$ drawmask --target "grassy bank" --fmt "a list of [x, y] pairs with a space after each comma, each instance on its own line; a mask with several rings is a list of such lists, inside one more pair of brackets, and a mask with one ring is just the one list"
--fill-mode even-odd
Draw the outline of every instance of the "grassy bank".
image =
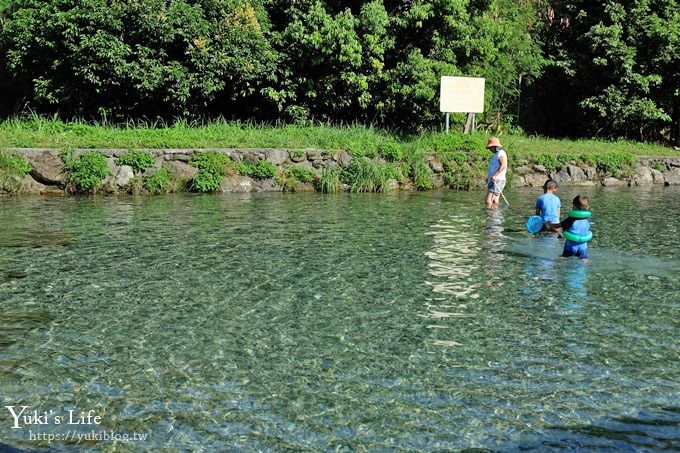
[[[286, 148], [302, 155], [305, 148], [318, 148], [329, 151], [345, 150], [355, 157], [351, 165], [339, 172], [325, 172], [317, 183], [320, 191], [334, 191], [340, 183], [347, 184], [355, 191], [382, 191], [390, 179], [401, 181], [410, 180], [418, 191], [434, 188], [436, 178], [450, 188], [466, 190], [479, 185], [484, 179], [490, 154], [485, 148], [488, 134], [428, 133], [412, 136], [398, 136], [373, 128], [361, 126], [271, 126], [217, 121], [205, 124], [190, 124], [179, 122], [169, 126], [161, 124], [132, 124], [122, 127], [75, 122], [65, 123], [58, 120], [35, 117], [27, 119], [0, 121], [0, 150], [8, 148], [57, 148], [69, 153], [74, 148], [98, 149], [115, 148], [134, 150], [157, 148]], [[626, 179], [632, 176], [632, 167], [637, 155], [680, 156], [680, 152], [664, 146], [623, 141], [561, 140], [515, 135], [501, 135], [500, 139], [508, 152], [511, 168], [531, 164], [541, 165], [550, 170], [557, 170], [569, 164], [596, 168], [600, 173]], [[276, 168], [250, 168], [245, 163], [209, 162], [208, 169], [202, 168], [199, 161], [194, 166], [200, 170], [188, 188], [199, 191], [215, 191], [225, 174], [239, 174], [249, 176], [276, 177], [277, 184], [291, 189], [298, 183], [312, 183], [310, 175], [298, 175], [300, 169], [294, 166], [276, 175]], [[67, 168], [78, 191], [93, 191], [103, 179], [103, 174], [87, 175], [88, 184], [78, 184], [78, 171]], [[14, 166], [0, 162], [0, 172], [5, 186], [23, 175]], [[170, 186], [163, 174], [154, 175], [159, 181], [140, 181], [151, 187]], [[86, 158], [99, 159], [99, 167], [105, 168], [105, 158], [92, 153]], [[88, 168], [87, 162], [67, 159], [73, 166], [81, 164]], [[132, 151], [131, 156], [138, 158], [142, 155]], [[5, 160], [18, 158], [7, 154]], [[205, 156], [212, 159], [226, 156]]]
[[[26, 119], [11, 119], [0, 122], [0, 148], [20, 147], [81, 148], [118, 148], [129, 149], [152, 148], [279, 148], [299, 149], [314, 147], [324, 149], [344, 149], [354, 154], [365, 154], [371, 156], [396, 142], [406, 153], [429, 152], [438, 152], [447, 147], [483, 148], [487, 134], [479, 133], [464, 137], [454, 134], [428, 133], [416, 136], [395, 136], [377, 129], [363, 126], [275, 126], [218, 121], [202, 124], [188, 124], [180, 121], [172, 125], [142, 123], [123, 126], [93, 125], [76, 121], [67, 123], [54, 119], [35, 117]], [[561, 140], [522, 136], [500, 136], [507, 151], [520, 156], [545, 153], [552, 154], [617, 151], [640, 155], [680, 155], [678, 151], [664, 146], [623, 141], [579, 140]]]

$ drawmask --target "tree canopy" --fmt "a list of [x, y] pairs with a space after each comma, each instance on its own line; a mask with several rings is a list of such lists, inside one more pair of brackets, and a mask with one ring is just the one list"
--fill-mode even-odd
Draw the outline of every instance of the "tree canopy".
[[677, 141], [680, 125], [680, 10], [676, 0], [583, 1], [498, 0], [3, 0], [0, 36], [0, 73], [2, 113], [8, 116], [28, 107], [36, 112], [112, 120], [223, 116], [228, 118], [279, 121], [361, 122], [409, 131], [439, 126], [443, 117], [438, 109], [439, 81], [444, 74], [486, 77], [486, 112], [480, 120], [491, 127], [523, 126], [527, 131], [558, 135], [630, 136], [657, 140], [660, 133]]

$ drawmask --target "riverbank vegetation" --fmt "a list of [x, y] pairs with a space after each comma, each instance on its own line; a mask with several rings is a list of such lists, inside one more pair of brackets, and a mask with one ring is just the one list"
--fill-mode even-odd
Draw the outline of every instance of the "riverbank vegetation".
[[[375, 128], [357, 125], [333, 126], [322, 124], [305, 126], [287, 125], [274, 126], [222, 121], [203, 123], [146, 124], [142, 123], [119, 126], [104, 124], [95, 125], [80, 121], [68, 122], [34, 116], [30, 118], [0, 121], [0, 148], [55, 148], [62, 151], [70, 190], [81, 192], [97, 192], [108, 174], [106, 160], [97, 150], [115, 148], [129, 150], [116, 159], [116, 165], [129, 165], [135, 176], [130, 186], [132, 192], [166, 193], [181, 190], [210, 192], [218, 190], [225, 176], [246, 176], [256, 179], [274, 178], [274, 183], [288, 191], [312, 187], [324, 192], [336, 192], [344, 185], [351, 191], [382, 191], [393, 181], [403, 183], [409, 181], [417, 191], [435, 188], [436, 172], [447, 187], [463, 190], [477, 187], [484, 178], [490, 155], [485, 148], [487, 134], [436, 133], [396, 134]], [[558, 170], [570, 164], [594, 168], [600, 173], [626, 178], [638, 156], [678, 156], [680, 152], [671, 147], [620, 140], [559, 140], [515, 134], [499, 135], [508, 153], [512, 169], [524, 165], [542, 166], [546, 171]], [[353, 158], [345, 168], [326, 169], [318, 176], [310, 169], [294, 165], [281, 169], [266, 160], [235, 162], [221, 152], [194, 153], [188, 163], [199, 171], [186, 184], [174, 180], [167, 169], [158, 169], [154, 157], [145, 149], [202, 149], [237, 148], [286, 148], [294, 163], [296, 158], [304, 159], [308, 148], [316, 149], [330, 155], [344, 151]], [[74, 155], [74, 149], [92, 149], [91, 153]], [[3, 155], [19, 157], [6, 151]]]
[[9, 193], [15, 193], [21, 189], [21, 181], [24, 176], [30, 172], [31, 167], [26, 158], [18, 154], [0, 149], [0, 193], [4, 192]]
[[[218, 120], [207, 122], [195, 122], [177, 121], [171, 124], [161, 122], [147, 123], [141, 122], [116, 125], [104, 123], [94, 124], [79, 120], [65, 122], [53, 117], [49, 118], [34, 115], [24, 118], [16, 118], [0, 121], [0, 148], [68, 148], [101, 149], [236, 148], [284, 148], [294, 150], [313, 148], [328, 150], [346, 150], [352, 154], [373, 157], [380, 155], [391, 161], [401, 161], [406, 154], [439, 153], [455, 149], [483, 149], [488, 135], [484, 132], [466, 135], [459, 133], [426, 132], [413, 134], [395, 133], [373, 127], [355, 124], [335, 126], [325, 123], [303, 126], [287, 124], [274, 125]], [[607, 140], [585, 139], [577, 140], [555, 139], [519, 134], [505, 134], [500, 136], [506, 150], [524, 155], [579, 153], [587, 152], [595, 154], [614, 150], [639, 155], [680, 155], [678, 150], [664, 145], [623, 140]]]
[[[84, 0], [0, 0], [0, 116], [7, 117], [27, 111], [122, 124], [131, 119], [211, 119], [223, 117], [233, 120], [309, 125], [319, 121], [336, 125], [360, 123], [407, 133], [430, 131], [439, 127], [443, 119], [438, 107], [440, 77], [448, 74], [486, 78], [485, 111], [478, 119], [479, 126], [491, 133], [523, 130], [531, 134], [577, 138], [598, 137], [658, 141], [680, 145], [680, 9], [677, 0], [584, 2], [563, 0], [421, 1], [239, 0]], [[172, 144], [174, 135], [154, 138], [158, 144]], [[461, 127], [466, 118], [453, 114], [453, 125]]]

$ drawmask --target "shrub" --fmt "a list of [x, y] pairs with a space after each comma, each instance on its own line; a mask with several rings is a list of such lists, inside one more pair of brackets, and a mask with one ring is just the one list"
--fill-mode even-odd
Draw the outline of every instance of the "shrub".
[[324, 168], [322, 171], [321, 177], [317, 180], [316, 187], [320, 192], [327, 193], [336, 193], [340, 190], [341, 182], [341, 172], [339, 167], [334, 167], [332, 168]]
[[116, 160], [117, 165], [127, 165], [131, 167], [135, 173], [140, 172], [147, 168], [155, 166], [155, 160], [151, 153], [145, 150], [131, 150]]
[[195, 153], [190, 157], [188, 164], [199, 169], [216, 173], [226, 174], [227, 170], [227, 167], [233, 164], [232, 160], [227, 155], [212, 151]]
[[5, 192], [14, 193], [20, 191], [21, 187], [21, 179], [30, 172], [31, 166], [24, 156], [8, 151], [0, 150], [0, 192]]
[[276, 165], [271, 162], [264, 160], [260, 160], [255, 166], [255, 170], [252, 176], [257, 179], [264, 179], [273, 177], [276, 173], [277, 169]]
[[23, 177], [31, 171], [31, 166], [25, 157], [19, 154], [10, 151], [0, 150], [0, 172], [7, 174], [12, 174]]
[[612, 151], [612, 152], [597, 153], [595, 156], [595, 164], [598, 171], [610, 173], [618, 172], [626, 170], [629, 167], [635, 162], [635, 157], [632, 153]]
[[378, 153], [384, 158], [388, 161], [392, 162], [399, 161], [403, 158], [404, 152], [402, 146], [395, 142], [386, 142], [379, 145], [378, 149]]
[[172, 182], [172, 175], [170, 170], [166, 167], [162, 167], [156, 171], [144, 175], [143, 180], [143, 187], [150, 193], [155, 195], [158, 194], [165, 194], [173, 191]]
[[284, 173], [290, 177], [304, 183], [308, 183], [313, 182], [315, 177], [315, 173], [309, 168], [300, 166], [290, 166], [285, 169]]
[[255, 164], [247, 160], [242, 160], [244, 161], [236, 162], [235, 166], [237, 173], [244, 176], [252, 177], [255, 172]]
[[597, 161], [596, 156], [594, 153], [584, 153], [579, 156], [579, 160], [584, 163], [591, 166], [595, 166], [597, 165]]
[[74, 151], [71, 149], [62, 151], [61, 157], [64, 162], [64, 168], [67, 173], [67, 186], [70, 191], [81, 192], [94, 192], [101, 184], [104, 178], [110, 174], [107, 163], [107, 158], [101, 152], [97, 151], [88, 152], [74, 158]]
[[571, 164], [576, 164], [580, 162], [582, 157], [577, 154], [566, 152], [568, 153], [563, 153], [558, 155], [557, 158], [558, 161], [561, 166], [565, 166]]
[[235, 167], [239, 174], [257, 179], [264, 179], [273, 177], [277, 171], [276, 165], [266, 160], [262, 160], [255, 164], [246, 160], [236, 163]]
[[194, 191], [203, 192], [211, 192], [218, 189], [224, 175], [228, 174], [233, 163], [227, 155], [215, 152], [204, 152], [200, 153], [194, 153], [189, 160], [189, 164], [196, 167], [199, 171], [195, 174], [190, 183], [189, 188]]
[[287, 191], [295, 191], [298, 187], [300, 183], [308, 183], [314, 181], [315, 175], [311, 169], [300, 166], [290, 166], [277, 174], [275, 178], [275, 183], [283, 187]]
[[532, 162], [535, 164], [544, 166], [547, 170], [556, 170], [560, 165], [560, 163], [556, 156], [552, 154], [538, 154], [531, 156]]
[[189, 185], [190, 190], [200, 192], [214, 192], [220, 187], [223, 175], [210, 172], [206, 171], [199, 171], [194, 176], [191, 181]]

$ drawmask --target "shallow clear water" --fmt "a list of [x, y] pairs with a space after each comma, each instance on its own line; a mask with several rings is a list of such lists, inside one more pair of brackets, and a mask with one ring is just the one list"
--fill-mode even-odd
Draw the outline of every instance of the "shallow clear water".
[[[481, 206], [483, 194], [447, 192], [370, 195], [261, 194], [127, 198], [0, 198], [0, 403], [50, 413], [49, 423], [12, 428], [13, 420], [7, 408], [0, 408], [0, 446], [30, 449], [125, 451], [318, 450], [452, 450], [478, 447], [491, 450], [606, 449], [633, 451], [680, 448], [680, 253], [680, 190], [673, 188], [580, 191], [589, 195], [595, 213], [589, 262], [559, 258], [562, 242], [548, 236], [530, 238], [522, 229], [538, 193], [526, 190], [506, 194], [513, 205], [489, 212]], [[123, 443], [89, 440], [46, 441], [29, 438], [35, 432], [64, 435], [103, 430], [119, 434], [148, 434], [146, 441]], [[56, 424], [53, 417], [70, 411], [99, 414], [102, 423], [85, 425]], [[559, 194], [565, 207], [577, 192], [565, 188]]]

